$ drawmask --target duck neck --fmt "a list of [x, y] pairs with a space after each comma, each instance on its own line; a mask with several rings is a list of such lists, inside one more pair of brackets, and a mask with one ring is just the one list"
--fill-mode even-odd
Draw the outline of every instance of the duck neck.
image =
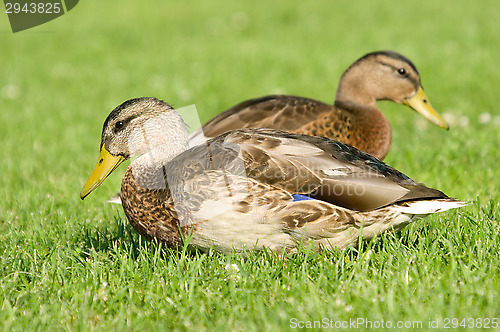
[[377, 108], [375, 99], [373, 102], [361, 102], [358, 97], [351, 100], [343, 98], [335, 101], [335, 107], [343, 110], [350, 114], [352, 129], [350, 143], [357, 148], [363, 151], [373, 155], [379, 159], [383, 159], [388, 152], [391, 144], [392, 136], [391, 128], [388, 121], [381, 111]]
[[388, 152], [391, 144], [392, 137], [392, 133], [390, 125], [388, 121], [381, 111], [375, 106], [366, 106], [353, 103], [340, 102], [336, 102], [335, 106], [344, 110], [351, 114], [352, 131], [351, 136], [351, 142], [355, 147], [376, 157], [379, 159], [383, 159]]
[[151, 189], [164, 189], [166, 185], [165, 175], [164, 170], [166, 165], [177, 156], [188, 149], [188, 135], [186, 126], [179, 115], [179, 120], [177, 124], [170, 121], [166, 123], [162, 123], [161, 119], [154, 119], [157, 121], [145, 125], [137, 131], [137, 137], [134, 139], [142, 141], [143, 150], [136, 153], [138, 157], [131, 163], [130, 167], [132, 170], [134, 178], [141, 187]]
[[377, 100], [384, 99], [379, 92], [378, 80], [374, 78], [368, 80], [365, 74], [369, 71], [362, 62], [352, 66], [342, 75], [336, 95], [335, 107], [343, 110], [348, 113], [352, 125], [350, 143], [359, 149], [381, 159], [387, 154], [391, 143], [391, 128], [386, 118], [378, 108], [376, 104]]

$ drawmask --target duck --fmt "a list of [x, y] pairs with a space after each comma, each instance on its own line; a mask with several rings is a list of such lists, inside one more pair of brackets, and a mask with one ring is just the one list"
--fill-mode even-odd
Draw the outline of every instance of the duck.
[[449, 130], [449, 125], [432, 106], [422, 87], [420, 75], [412, 61], [395, 51], [385, 50], [366, 54], [353, 63], [341, 76], [333, 106], [313, 99], [290, 95], [272, 95], [246, 100], [226, 110], [208, 121], [190, 137], [193, 146], [204, 141], [205, 137], [214, 137], [230, 130], [245, 128], [268, 128], [309, 135], [331, 138], [353, 146], [382, 160], [387, 154], [391, 146], [392, 132], [389, 122], [375, 103], [380, 100], [388, 100], [409, 106], [435, 125]]
[[277, 252], [296, 252], [303, 246], [319, 251], [346, 247], [362, 239], [369, 239], [383, 232], [397, 230], [426, 215], [461, 207], [465, 202], [449, 197], [442, 192], [419, 183], [374, 157], [348, 145], [332, 139], [263, 128], [248, 128], [233, 130], [210, 139], [205, 144], [189, 147], [188, 131], [183, 119], [167, 102], [151, 97], [141, 97], [126, 101], [112, 110], [103, 125], [98, 162], [79, 195], [82, 200], [94, 190], [125, 160], [133, 158], [122, 179], [120, 196], [125, 214], [130, 224], [140, 235], [173, 248], [186, 246], [204, 251], [212, 249], [224, 253], [269, 250]]

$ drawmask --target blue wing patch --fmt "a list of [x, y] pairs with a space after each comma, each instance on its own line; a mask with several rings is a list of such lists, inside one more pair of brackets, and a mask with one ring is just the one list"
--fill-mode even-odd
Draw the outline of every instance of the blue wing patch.
[[292, 195], [294, 203], [296, 201], [313, 200], [315, 199], [308, 196], [299, 194], [294, 194]]

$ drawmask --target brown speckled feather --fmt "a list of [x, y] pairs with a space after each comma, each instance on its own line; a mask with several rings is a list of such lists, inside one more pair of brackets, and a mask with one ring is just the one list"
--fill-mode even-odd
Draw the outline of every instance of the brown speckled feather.
[[169, 190], [153, 190], [139, 186], [133, 175], [132, 169], [128, 168], [122, 181], [120, 197], [126, 215], [130, 223], [137, 232], [148, 239], [157, 239], [174, 247], [178, 246], [182, 244], [182, 238], [179, 230], [177, 213], [171, 196]]
[[206, 136], [214, 137], [226, 131], [245, 128], [279, 128], [291, 132], [299, 130], [312, 119], [316, 119], [322, 115], [326, 115], [331, 112], [331, 105], [310, 99], [292, 96], [280, 95], [271, 95], [263, 97], [249, 100], [236, 105], [208, 121], [203, 128]]
[[342, 109], [316, 100], [300, 97], [285, 95], [271, 95], [264, 97], [248, 100], [237, 105], [216, 116], [203, 125], [203, 134], [208, 137], [214, 137], [230, 130], [246, 128], [272, 128], [294, 133], [299, 133], [316, 136], [327, 137], [349, 143], [356, 139], [360, 140], [361, 146], [361, 139], [353, 137], [353, 121], [356, 122], [356, 118], [350, 113]]

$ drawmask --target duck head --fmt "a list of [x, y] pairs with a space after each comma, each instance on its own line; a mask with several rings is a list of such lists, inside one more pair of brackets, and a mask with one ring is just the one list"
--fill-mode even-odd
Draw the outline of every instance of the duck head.
[[157, 155], [161, 153], [166, 160], [186, 149], [187, 143], [187, 128], [181, 117], [169, 104], [155, 98], [143, 97], [128, 100], [117, 107], [110, 113], [103, 125], [100, 148], [100, 153], [94, 170], [81, 191], [80, 196], [82, 200], [102, 183], [110, 173], [124, 161], [133, 157], [138, 157], [151, 152]]
[[347, 104], [357, 104], [374, 107], [377, 100], [390, 100], [397, 103], [407, 105], [416, 111], [429, 121], [436, 125], [449, 130], [449, 127], [445, 120], [435, 111], [431, 104], [422, 87], [420, 76], [416, 67], [409, 59], [398, 53], [393, 51], [378, 51], [363, 56], [350, 66], [343, 74], [337, 91], [336, 102]]

